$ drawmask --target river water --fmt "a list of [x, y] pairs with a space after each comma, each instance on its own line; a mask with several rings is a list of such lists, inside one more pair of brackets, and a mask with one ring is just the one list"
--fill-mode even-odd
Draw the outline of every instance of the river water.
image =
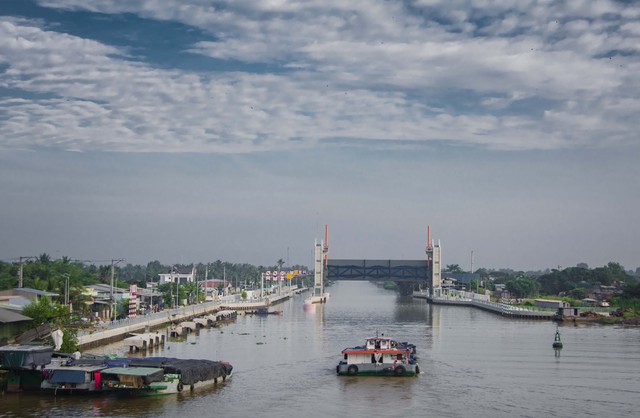
[[[102, 417], [293, 417], [351, 416], [356, 417], [602, 417], [638, 416], [640, 409], [640, 329], [611, 326], [564, 325], [560, 327], [564, 348], [558, 352], [551, 348], [556, 328], [553, 322], [512, 320], [470, 307], [432, 306], [422, 300], [403, 297], [368, 282], [339, 282], [328, 288], [332, 295], [326, 305], [316, 305], [313, 311], [303, 310], [304, 294], [276, 306], [284, 315], [239, 316], [235, 322], [188, 336], [185, 341], [173, 341], [154, 351], [152, 355], [230, 361], [234, 367], [234, 376], [226, 382], [210, 388], [161, 397], [137, 399], [106, 397], [54, 396], [28, 393], [0, 396], [0, 417], [43, 417], [47, 416]], [[335, 370], [342, 348], [361, 344], [376, 332], [417, 345], [421, 374], [416, 378], [336, 376]], [[95, 349], [91, 352], [126, 355], [128, 348], [119, 343]]]

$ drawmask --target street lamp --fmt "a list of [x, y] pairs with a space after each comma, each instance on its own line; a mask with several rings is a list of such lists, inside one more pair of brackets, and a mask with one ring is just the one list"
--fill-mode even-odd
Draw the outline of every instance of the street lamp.
[[[177, 308], [178, 306], [178, 290], [179, 276], [177, 277], [175, 277], [176, 291], [175, 297], [175, 301], [174, 308]], [[174, 266], [172, 266], [171, 273], [172, 282], [174, 279], [174, 274], [176, 271], [176, 267]]]
[[64, 295], [65, 305], [69, 311], [69, 313], [71, 313], [71, 309], [69, 305], [69, 281], [70, 275], [67, 273], [63, 273], [62, 275], [65, 279], [65, 293]]
[[112, 259], [111, 262], [111, 272], [110, 295], [110, 313], [111, 319], [115, 319], [117, 315], [114, 315], [114, 307], [115, 303], [114, 294], [114, 279], [115, 265], [118, 263], [125, 261], [124, 259]]

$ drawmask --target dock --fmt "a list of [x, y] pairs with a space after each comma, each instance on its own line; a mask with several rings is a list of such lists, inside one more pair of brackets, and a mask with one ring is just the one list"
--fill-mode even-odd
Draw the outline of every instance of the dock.
[[147, 333], [134, 335], [130, 337], [124, 339], [125, 345], [129, 345], [129, 352], [140, 351], [145, 351], [149, 349], [152, 349], [158, 346], [163, 346], [165, 343], [165, 335], [157, 332], [155, 333]]

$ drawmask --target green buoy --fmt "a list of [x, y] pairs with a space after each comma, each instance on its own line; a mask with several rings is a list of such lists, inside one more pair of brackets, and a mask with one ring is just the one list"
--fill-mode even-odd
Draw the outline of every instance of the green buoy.
[[563, 342], [562, 344], [559, 331], [557, 328], [556, 332], [555, 337], [553, 344], [553, 348], [559, 349], [563, 347]]

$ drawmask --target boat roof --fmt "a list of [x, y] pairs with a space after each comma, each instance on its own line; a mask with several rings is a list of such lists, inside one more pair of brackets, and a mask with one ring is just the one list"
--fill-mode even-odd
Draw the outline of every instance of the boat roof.
[[154, 374], [159, 372], [163, 372], [163, 369], [159, 368], [145, 367], [113, 367], [111, 368], [107, 368], [101, 371], [104, 374], [113, 374], [135, 376], [146, 376]]
[[58, 370], [81, 371], [90, 372], [101, 371], [107, 367], [104, 365], [100, 365], [78, 366], [72, 366], [56, 365], [52, 366], [50, 365], [44, 368], [48, 370], [56, 371]]
[[0, 351], [7, 352], [53, 352], [53, 347], [49, 346], [39, 345], [29, 345], [9, 344], [11, 345], [0, 346]]
[[377, 353], [390, 354], [395, 354], [410, 353], [412, 350], [403, 346], [401, 347], [397, 347], [386, 349], [369, 349], [356, 347], [354, 348], [349, 348], [342, 350], [342, 354], [373, 354]]

